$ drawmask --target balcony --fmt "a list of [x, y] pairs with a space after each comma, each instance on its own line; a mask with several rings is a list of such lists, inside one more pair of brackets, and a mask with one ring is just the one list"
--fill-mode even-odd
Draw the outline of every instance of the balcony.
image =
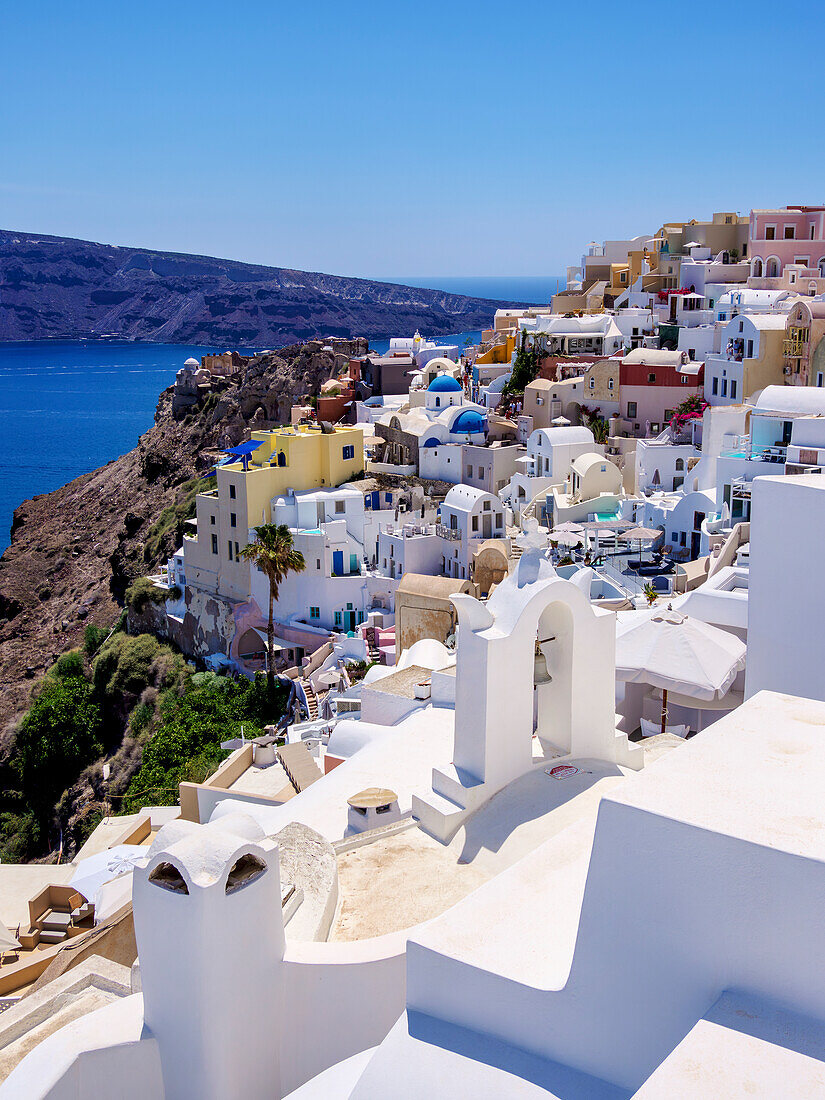
[[450, 541], [461, 541], [461, 532], [457, 529], [448, 528], [442, 524], [436, 524], [436, 534]]
[[807, 354], [807, 342], [800, 339], [788, 338], [783, 341], [783, 356], [786, 358], [800, 358]]

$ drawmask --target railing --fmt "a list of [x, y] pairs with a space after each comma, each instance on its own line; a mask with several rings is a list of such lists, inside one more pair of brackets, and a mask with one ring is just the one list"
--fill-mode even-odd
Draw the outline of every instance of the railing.
[[603, 564], [597, 567], [595, 571], [602, 574], [628, 592], [634, 595], [642, 594], [644, 588], [645, 580], [635, 574], [626, 574], [617, 569], [606, 560]]
[[456, 529], [448, 528], [442, 524], [436, 524], [436, 533], [442, 537], [451, 541], [461, 541], [461, 532]]
[[800, 339], [791, 338], [783, 340], [783, 356], [787, 358], [801, 358], [805, 353], [806, 347], [806, 343]]

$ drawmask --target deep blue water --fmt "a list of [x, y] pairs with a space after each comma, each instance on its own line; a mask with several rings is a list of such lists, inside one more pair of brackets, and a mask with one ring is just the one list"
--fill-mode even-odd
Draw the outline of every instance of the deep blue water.
[[14, 508], [25, 499], [55, 489], [82, 474], [126, 453], [136, 445], [139, 435], [151, 427], [159, 393], [174, 381], [175, 373], [190, 355], [197, 357], [212, 349], [192, 346], [130, 343], [43, 342], [0, 343], [0, 439], [0, 553], [7, 547]]
[[427, 277], [397, 276], [389, 277], [385, 280], [410, 286], [442, 290], [449, 292], [528, 305], [549, 303], [552, 295], [565, 286], [566, 276], [471, 276]]
[[[0, 344], [0, 554], [7, 547], [14, 509], [24, 500], [53, 490], [133, 449], [140, 435], [151, 427], [159, 393], [174, 381], [175, 374], [187, 358], [225, 349], [198, 346], [119, 342], [34, 342]], [[480, 331], [442, 339], [463, 345], [468, 336], [475, 343]], [[377, 352], [385, 352], [390, 341], [372, 340], [371, 345]]]

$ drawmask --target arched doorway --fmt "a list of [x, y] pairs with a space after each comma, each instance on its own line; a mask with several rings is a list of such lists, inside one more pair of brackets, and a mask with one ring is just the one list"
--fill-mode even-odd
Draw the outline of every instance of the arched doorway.
[[763, 263], [761, 258], [757, 257], [752, 261], [751, 270], [751, 275], [754, 277], [762, 277], [763, 273]]
[[770, 257], [766, 262], [766, 277], [771, 278], [775, 278], [779, 276], [780, 272], [780, 260], [776, 257]]

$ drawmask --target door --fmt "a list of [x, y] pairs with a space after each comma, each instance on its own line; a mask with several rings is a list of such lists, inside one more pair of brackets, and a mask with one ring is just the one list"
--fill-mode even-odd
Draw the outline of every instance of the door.
[[347, 611], [347, 631], [354, 631], [356, 626], [356, 615], [355, 611]]
[[380, 509], [380, 492], [377, 490], [373, 490], [371, 494], [371, 500], [372, 508], [376, 510]]
[[342, 576], [344, 571], [343, 562], [343, 551], [333, 551], [333, 575]]
[[489, 513], [482, 516], [482, 532], [484, 539], [490, 539], [492, 536], [492, 517]]

